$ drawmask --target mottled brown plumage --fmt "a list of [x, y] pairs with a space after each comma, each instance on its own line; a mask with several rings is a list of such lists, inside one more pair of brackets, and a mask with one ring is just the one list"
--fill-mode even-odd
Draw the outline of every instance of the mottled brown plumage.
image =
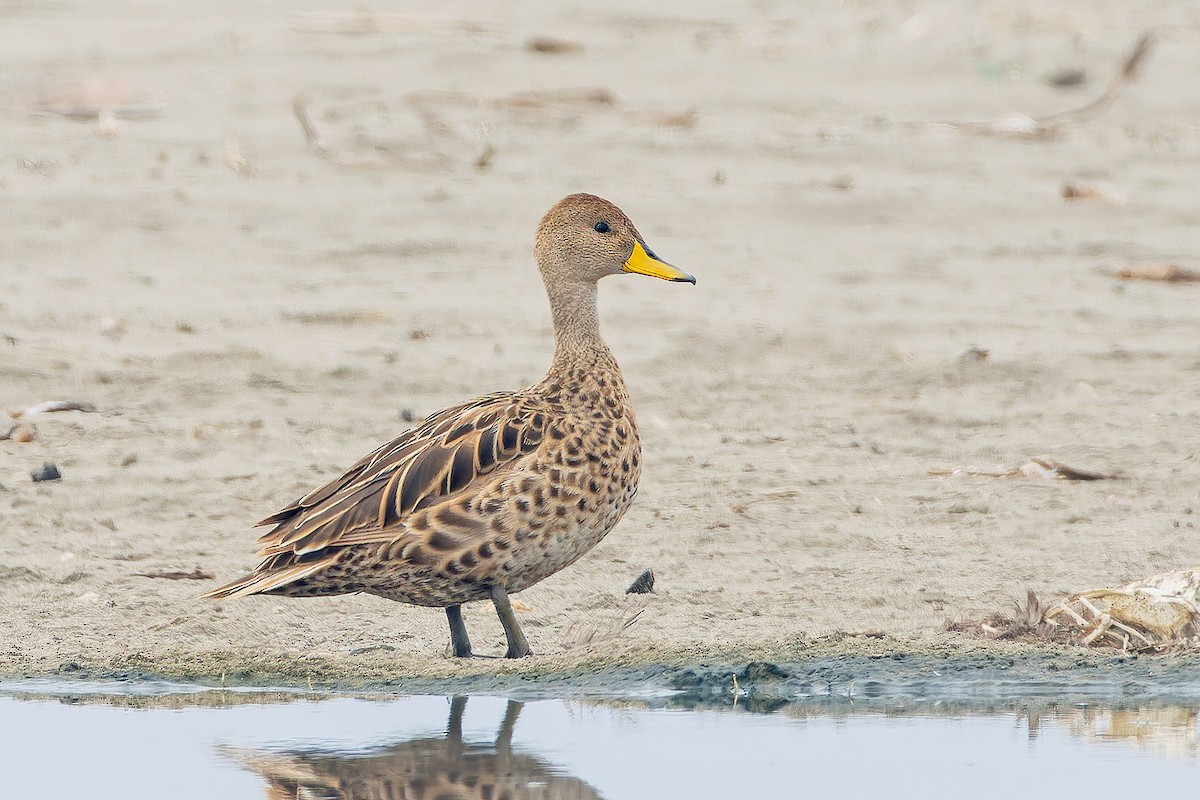
[[512, 749], [513, 731], [523, 704], [510, 700], [493, 745], [464, 740], [462, 727], [467, 698], [458, 696], [452, 700], [446, 736], [412, 739], [366, 753], [339, 754], [327, 751], [251, 751], [222, 747], [218, 751], [259, 773], [265, 779], [267, 800], [294, 800], [298, 798], [335, 798], [339, 800], [551, 800], [597, 800], [601, 797], [593, 787], [538, 756]]
[[273, 594], [302, 597], [364, 592], [406, 603], [446, 608], [456, 655], [471, 654], [460, 604], [491, 597], [505, 627], [510, 658], [530, 653], [507, 598], [569, 565], [603, 538], [627, 510], [636, 492], [641, 468], [637, 425], [618, 365], [600, 336], [596, 308], [597, 280], [626, 271], [693, 283], [695, 278], [657, 259], [621, 210], [597, 196], [579, 194], [564, 198], [545, 215], [538, 230], [534, 251], [552, 308], [556, 343], [554, 358], [546, 377], [526, 389], [491, 394], [438, 412], [361, 460], [340, 477], [315, 490], [260, 523], [275, 526], [260, 539], [262, 561], [251, 575], [208, 594], [215, 598]]

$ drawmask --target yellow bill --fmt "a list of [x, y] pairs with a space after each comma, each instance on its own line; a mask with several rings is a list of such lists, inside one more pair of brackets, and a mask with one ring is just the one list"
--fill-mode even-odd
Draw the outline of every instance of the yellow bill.
[[640, 241], [635, 240], [633, 252], [624, 265], [624, 271], [650, 276], [670, 281], [696, 283], [695, 277], [663, 261], [644, 247]]

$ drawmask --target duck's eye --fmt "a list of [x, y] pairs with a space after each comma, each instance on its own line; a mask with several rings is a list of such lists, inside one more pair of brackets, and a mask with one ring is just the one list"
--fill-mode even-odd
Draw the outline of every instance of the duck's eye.
[[605, 234], [611, 231], [610, 227], [607, 223], [603, 222], [598, 222], [594, 225], [594, 229], [597, 233]]

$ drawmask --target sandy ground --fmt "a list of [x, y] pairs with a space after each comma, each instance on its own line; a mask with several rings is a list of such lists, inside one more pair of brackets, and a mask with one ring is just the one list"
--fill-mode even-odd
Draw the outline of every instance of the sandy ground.
[[[878, 633], [908, 650], [975, 646], [943, 624], [1007, 608], [1029, 586], [1049, 598], [1197, 563], [1200, 286], [1121, 282], [1110, 273], [1131, 261], [1174, 260], [1199, 268], [1194, 186], [1200, 185], [1200, 17], [1170, 2], [848, 3], [815, 7], [749, 2], [588, 4], [453, 3], [355, 35], [324, 31], [333, 2], [29, 2], [3, 3], [0, 155], [0, 409], [18, 410], [49, 399], [86, 399], [105, 412], [37, 415], [34, 442], [0, 441], [0, 674], [72, 668], [252, 674], [315, 663], [331, 674], [496, 669], [499, 662], [450, 663], [443, 614], [366, 597], [199, 602], [196, 597], [255, 564], [253, 522], [327, 479], [417, 418], [456, 400], [537, 380], [550, 357], [549, 313], [529, 252], [539, 215], [565, 192], [589, 190], [622, 204], [660, 254], [699, 276], [696, 288], [628, 277], [602, 286], [603, 328], [624, 369], [644, 431], [645, 476], [637, 504], [611, 536], [578, 564], [520, 595], [536, 668], [745, 653], [802, 655], [814, 640], [826, 654]], [[1043, 140], [981, 135], [930, 124], [1059, 111], [1097, 95], [1143, 26], [1163, 28], [1141, 76], [1107, 112]], [[1099, 483], [931, 474], [930, 470], [1012, 468], [1039, 454], [1129, 476]], [[155, 117], [78, 122], [28, 111], [61, 90], [60, 103], [162, 107]], [[465, 612], [479, 650], [499, 651], [503, 635], [488, 606]], [[290, 104], [302, 92], [327, 155], [306, 144]], [[647, 566], [657, 572], [656, 594], [626, 597], [623, 589]], [[574, 52], [540, 53], [526, 47], [534, 34], [577, 42]], [[1055, 89], [1045, 77], [1069, 67], [1086, 71], [1082, 88]], [[1098, 187], [1101, 199], [1063, 201], [1064, 182]], [[54, 461], [64, 479], [35, 485], [29, 471]], [[172, 580], [146, 574], [198, 570], [212, 579]]]

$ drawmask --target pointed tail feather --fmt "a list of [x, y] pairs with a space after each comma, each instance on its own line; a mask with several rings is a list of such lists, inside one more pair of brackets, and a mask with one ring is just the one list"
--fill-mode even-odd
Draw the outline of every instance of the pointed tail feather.
[[229, 599], [256, 594], [267, 593], [316, 574], [336, 562], [338, 553], [332, 553], [323, 558], [291, 564], [278, 569], [272, 569], [269, 563], [264, 563], [262, 571], [257, 571], [238, 580], [202, 595], [200, 599]]

